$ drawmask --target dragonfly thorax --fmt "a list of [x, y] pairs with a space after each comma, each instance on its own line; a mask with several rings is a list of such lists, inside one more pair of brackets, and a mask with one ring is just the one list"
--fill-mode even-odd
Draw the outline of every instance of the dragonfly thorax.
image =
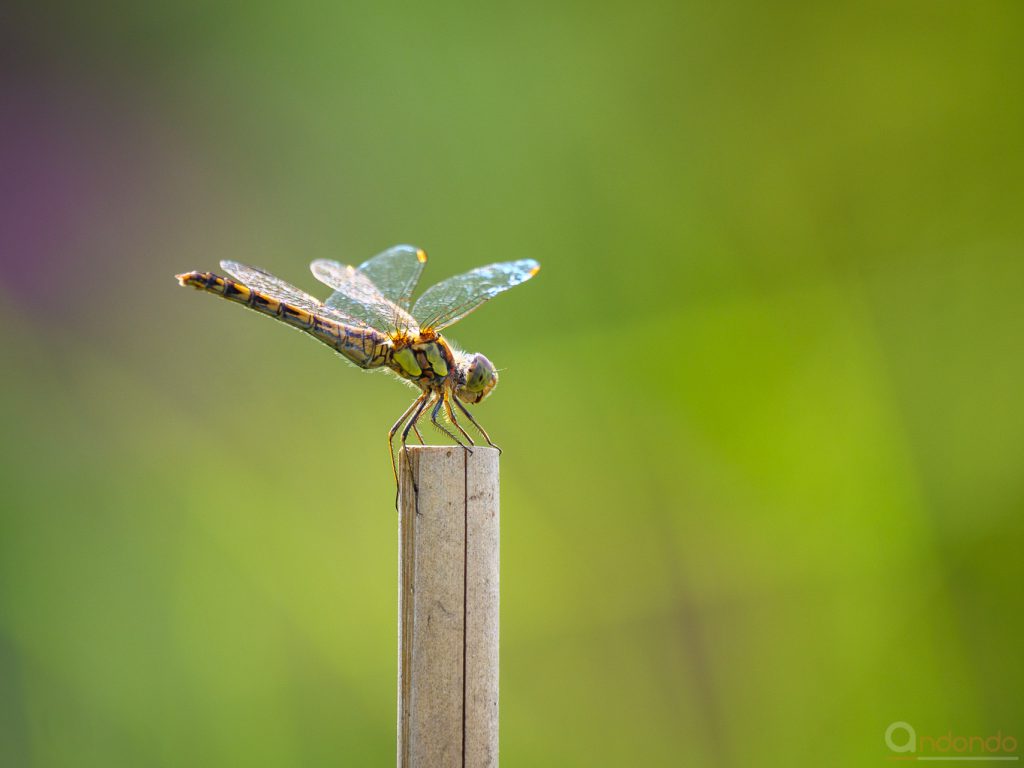
[[438, 334], [424, 334], [409, 342], [396, 341], [389, 355], [388, 365], [397, 375], [416, 384], [425, 390], [435, 391], [445, 389], [452, 392], [462, 401], [475, 404], [484, 399], [497, 384], [497, 373], [492, 363], [481, 353], [465, 353], [454, 349]]
[[437, 389], [444, 382], [451, 378], [455, 369], [455, 360], [453, 352], [444, 339], [437, 335], [427, 336], [422, 335], [412, 340], [395, 340], [389, 358], [388, 365], [399, 376], [416, 383], [425, 389]]

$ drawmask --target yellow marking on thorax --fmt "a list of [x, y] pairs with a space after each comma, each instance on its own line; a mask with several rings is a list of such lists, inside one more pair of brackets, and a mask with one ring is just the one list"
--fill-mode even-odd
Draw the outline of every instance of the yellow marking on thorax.
[[411, 376], [418, 377], [422, 375], [422, 370], [416, 360], [413, 350], [408, 346], [392, 354], [393, 359], [400, 365], [402, 369]]
[[436, 343], [430, 343], [423, 347], [427, 360], [435, 373], [439, 376], [443, 377], [448, 375], [448, 367], [439, 347]]

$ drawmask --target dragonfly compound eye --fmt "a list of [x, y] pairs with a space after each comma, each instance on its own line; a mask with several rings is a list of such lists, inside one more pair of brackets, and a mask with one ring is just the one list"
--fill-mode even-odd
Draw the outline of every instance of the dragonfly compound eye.
[[470, 361], [466, 371], [466, 379], [464, 385], [456, 392], [460, 399], [470, 403], [477, 403], [484, 399], [496, 385], [498, 380], [498, 375], [491, 361], [482, 354], [477, 353], [470, 356]]

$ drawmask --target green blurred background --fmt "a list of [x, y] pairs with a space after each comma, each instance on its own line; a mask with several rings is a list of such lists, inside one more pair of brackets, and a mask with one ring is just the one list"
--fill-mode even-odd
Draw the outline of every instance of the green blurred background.
[[1024, 12], [1019, 2], [927, 2], [854, 4], [392, 4], [39, 4], [8, 9], [0, 36], [0, 340], [3, 437], [0, 460], [0, 763], [4, 766], [305, 766], [394, 764], [397, 526], [383, 433], [410, 400], [408, 388], [349, 368], [316, 343], [215, 299], [177, 288], [172, 274], [238, 258], [320, 292], [306, 265], [316, 257], [357, 263], [390, 245], [411, 241], [430, 252], [426, 283], [484, 263], [532, 256], [544, 264], [539, 276], [458, 324], [451, 337], [504, 368], [500, 388], [476, 413], [503, 448], [501, 757], [506, 766], [882, 766], [886, 725], [904, 719], [923, 733], [1021, 734], [1024, 711], [1024, 472], [1024, 257]]

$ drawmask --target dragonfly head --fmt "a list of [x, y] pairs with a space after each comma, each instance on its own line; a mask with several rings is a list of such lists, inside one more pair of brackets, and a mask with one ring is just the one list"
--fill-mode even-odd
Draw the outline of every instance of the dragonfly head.
[[465, 356], [462, 362], [462, 382], [457, 388], [455, 394], [462, 401], [473, 404], [479, 403], [494, 389], [498, 381], [498, 374], [491, 361], [482, 354], [475, 353]]

